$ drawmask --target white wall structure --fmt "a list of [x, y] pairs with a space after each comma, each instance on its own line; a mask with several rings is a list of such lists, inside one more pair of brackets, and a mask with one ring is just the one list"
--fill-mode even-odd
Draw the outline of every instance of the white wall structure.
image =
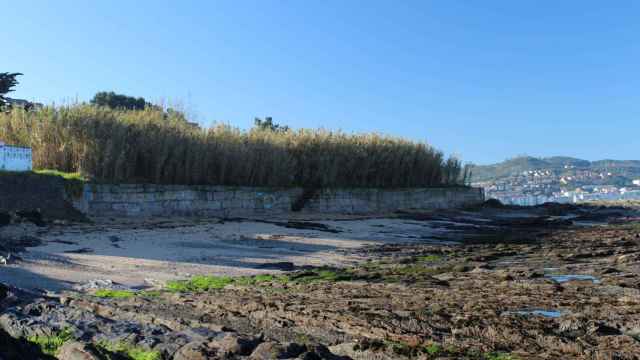
[[11, 146], [6, 145], [2, 142], [0, 142], [0, 170], [9, 171], [32, 171], [32, 151], [30, 148]]

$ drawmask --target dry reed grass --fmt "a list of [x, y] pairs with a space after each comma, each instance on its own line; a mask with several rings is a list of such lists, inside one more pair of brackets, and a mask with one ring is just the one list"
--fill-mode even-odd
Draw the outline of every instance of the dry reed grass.
[[113, 182], [172, 184], [200, 184], [285, 187], [293, 186], [314, 187], [406, 187], [449, 186], [464, 184], [468, 174], [456, 158], [445, 158], [442, 153], [426, 144], [375, 134], [349, 134], [325, 130], [290, 130], [282, 132], [256, 129], [245, 131], [227, 125], [219, 124], [207, 129], [190, 126], [183, 118], [151, 108], [139, 111], [114, 110], [87, 105], [74, 105], [65, 107], [49, 107], [36, 111], [27, 112], [20, 110], [0, 114], [0, 139], [8, 143], [31, 146], [33, 150], [35, 168], [52, 169], [68, 172], [80, 172], [96, 181]]

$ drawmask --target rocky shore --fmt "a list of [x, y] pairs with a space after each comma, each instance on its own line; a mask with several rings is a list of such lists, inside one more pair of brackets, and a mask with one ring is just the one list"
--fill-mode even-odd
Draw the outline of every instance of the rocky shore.
[[508, 208], [492, 204], [476, 209], [430, 213], [406, 212], [392, 215], [396, 220], [427, 229], [447, 229], [428, 239], [411, 238], [412, 233], [406, 233], [408, 241], [370, 245], [341, 251], [360, 261], [348, 266], [291, 265], [270, 273], [237, 277], [215, 276], [187, 277], [180, 281], [167, 281], [144, 288], [130, 288], [107, 282], [86, 287], [80, 291], [36, 292], [5, 285], [0, 287], [0, 359], [176, 359], [454, 359], [638, 359], [640, 352], [640, 228], [638, 209], [550, 205], [530, 209]]

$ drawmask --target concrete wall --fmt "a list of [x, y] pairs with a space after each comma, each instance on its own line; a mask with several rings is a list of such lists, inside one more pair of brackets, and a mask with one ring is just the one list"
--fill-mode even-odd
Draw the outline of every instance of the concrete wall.
[[32, 151], [30, 148], [7, 146], [0, 142], [0, 170], [11, 171], [30, 171], [32, 168]]
[[[138, 185], [99, 185], [91, 184], [85, 186], [82, 198], [76, 200], [74, 205], [84, 213], [93, 216], [162, 216], [185, 215], [216, 216], [235, 216], [281, 214], [291, 212], [291, 206], [305, 194], [302, 188], [286, 189], [209, 186]], [[363, 213], [377, 213], [395, 211], [401, 209], [426, 209], [453, 208], [477, 204], [485, 200], [482, 189], [474, 188], [427, 188], [417, 189], [380, 190], [376, 189], [328, 189], [312, 193], [301, 212], [344, 213], [354, 214]]]

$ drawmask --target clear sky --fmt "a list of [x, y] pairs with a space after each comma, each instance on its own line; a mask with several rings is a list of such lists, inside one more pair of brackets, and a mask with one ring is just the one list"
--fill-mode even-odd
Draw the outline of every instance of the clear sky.
[[640, 159], [640, 0], [460, 1], [374, 1], [370, 0], [224, 1], [57, 1], [0, 0], [1, 21], [0, 72], [24, 72], [14, 96], [45, 103], [89, 100], [97, 91], [108, 90], [182, 105], [204, 125], [220, 121], [248, 129], [256, 116], [272, 116], [274, 121], [294, 127], [320, 127], [355, 132], [374, 131], [426, 141], [448, 153], [458, 154], [463, 160], [483, 164], [522, 154], [537, 156], [566, 155], [594, 160], [603, 158]]

